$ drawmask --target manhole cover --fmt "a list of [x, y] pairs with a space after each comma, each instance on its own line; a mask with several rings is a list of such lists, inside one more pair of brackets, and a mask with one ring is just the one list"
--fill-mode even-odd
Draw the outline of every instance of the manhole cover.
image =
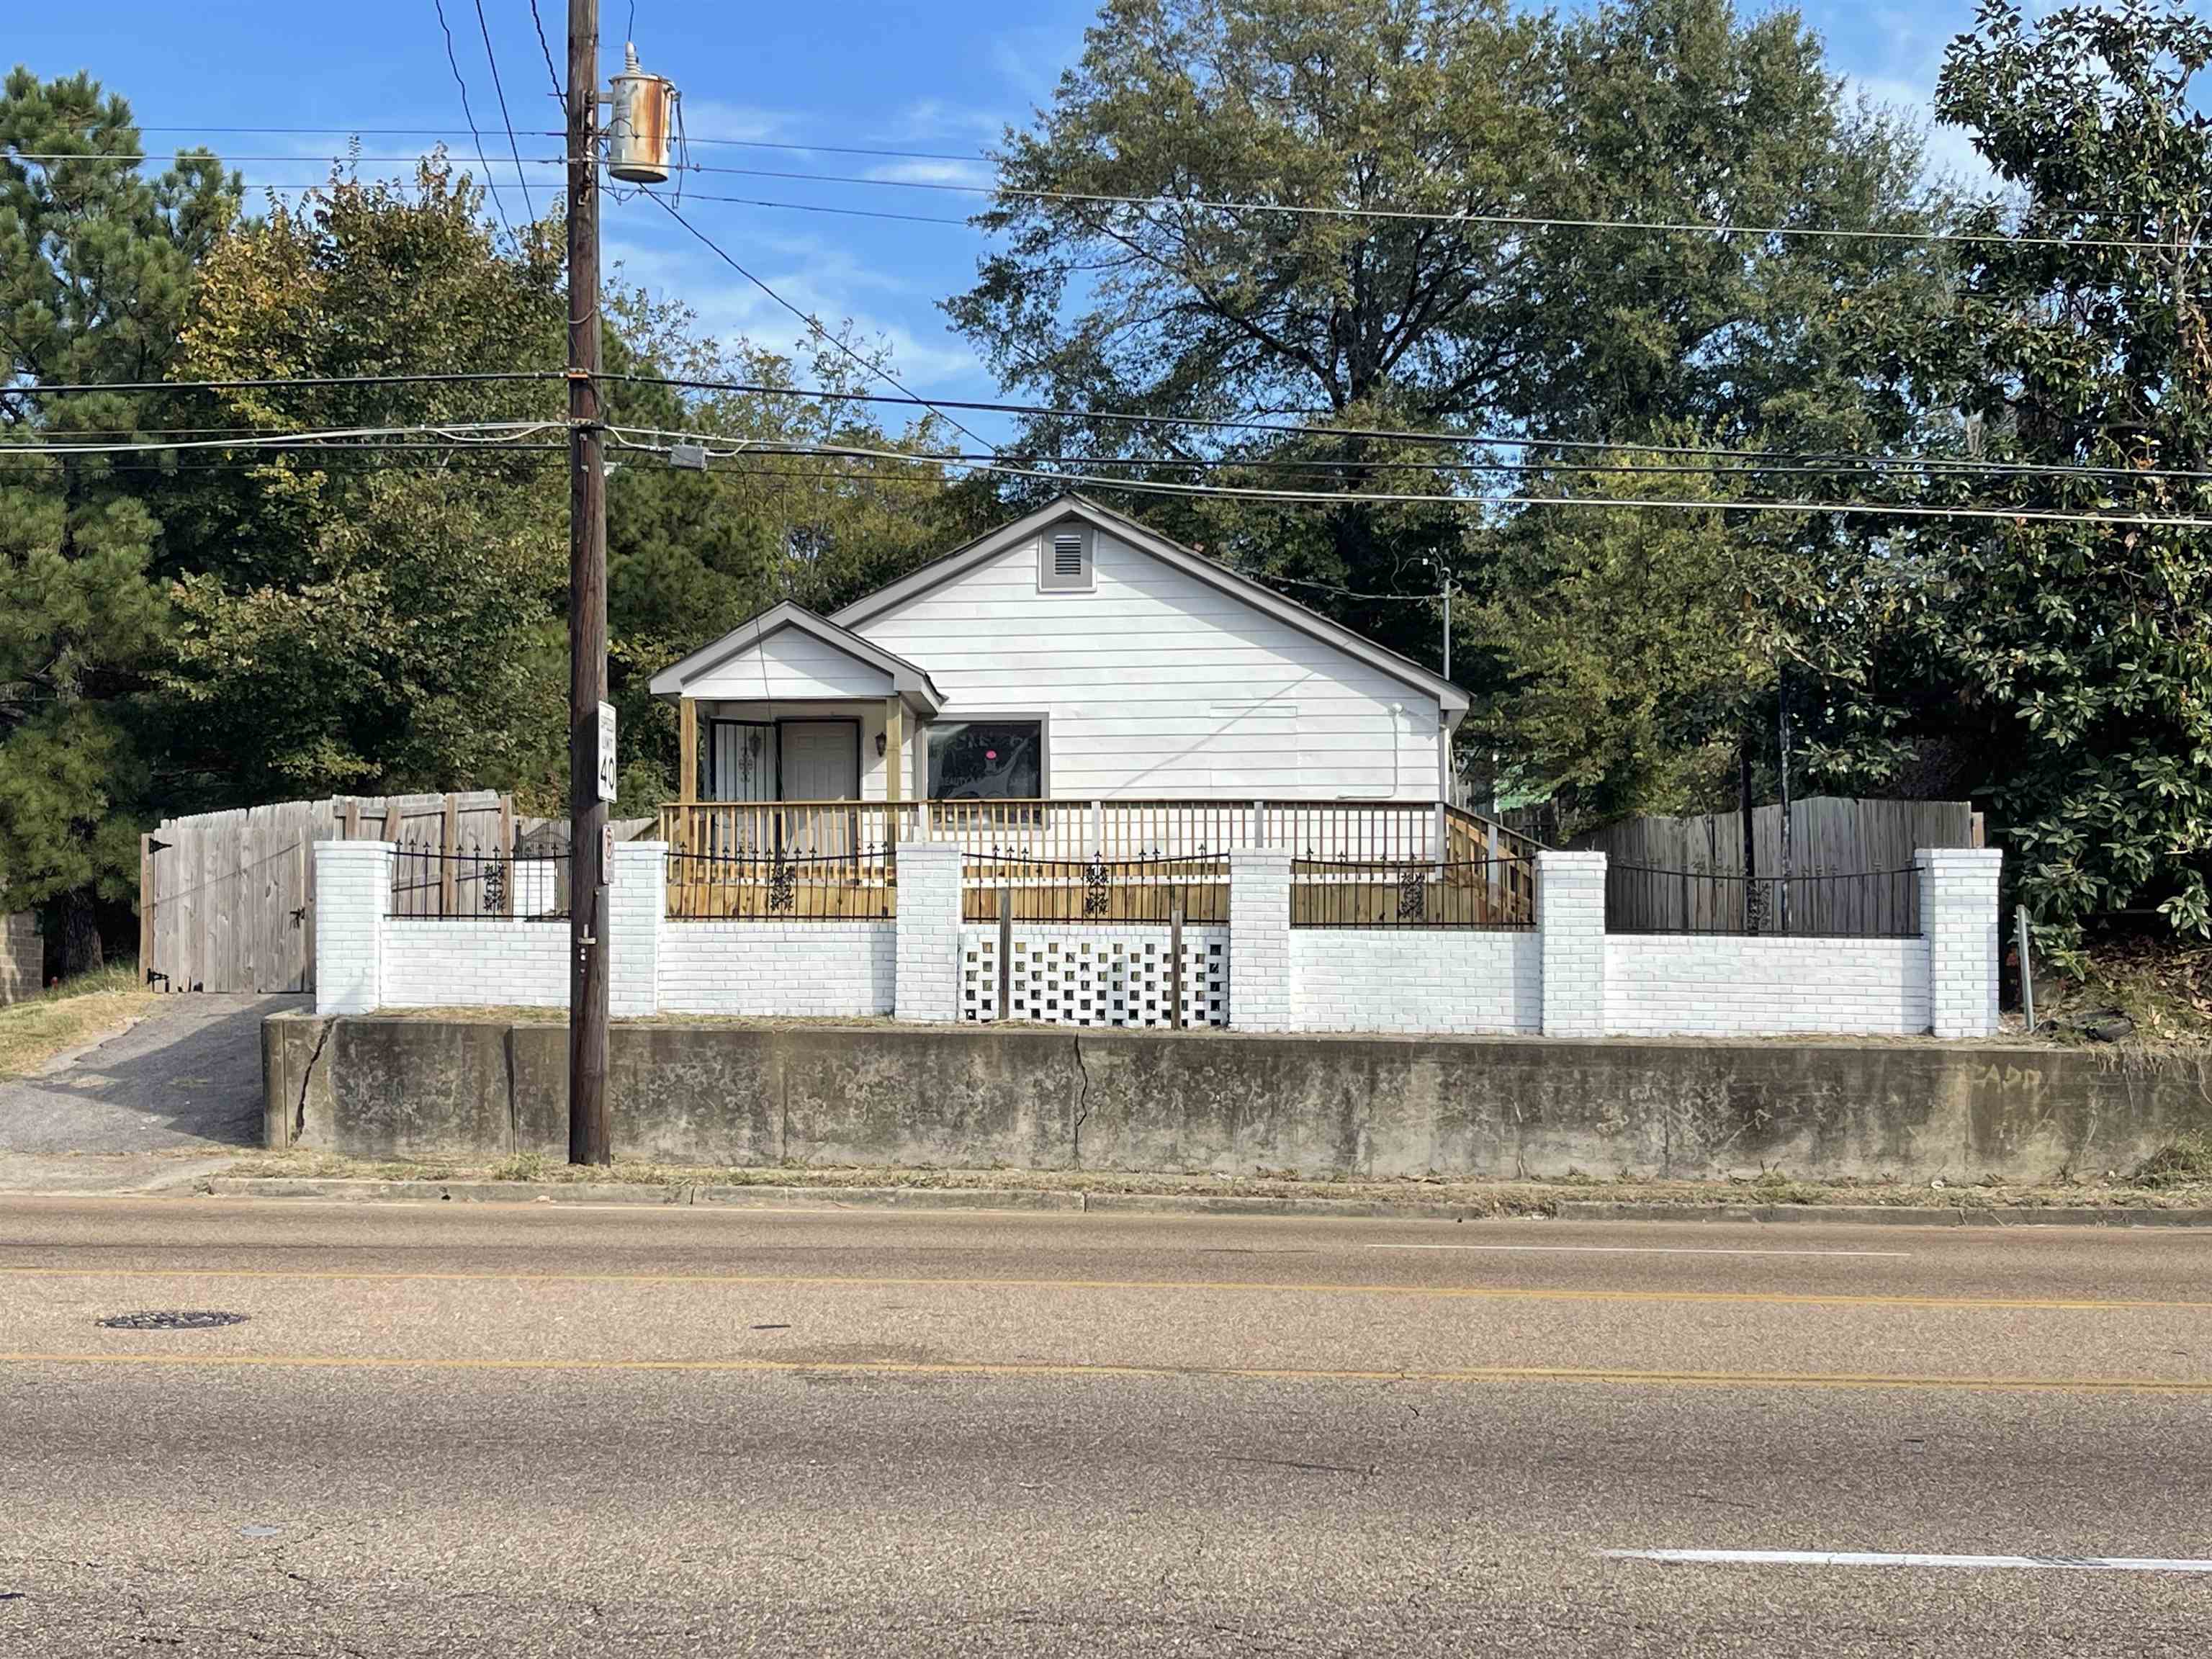
[[227, 1311], [204, 1310], [141, 1310], [100, 1319], [96, 1324], [107, 1328], [134, 1330], [187, 1330], [218, 1328], [246, 1322], [247, 1316]]

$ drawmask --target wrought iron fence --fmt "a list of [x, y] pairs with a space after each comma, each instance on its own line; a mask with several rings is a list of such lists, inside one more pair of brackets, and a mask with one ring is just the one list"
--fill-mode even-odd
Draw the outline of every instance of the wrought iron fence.
[[1291, 918], [1293, 927], [1528, 930], [1535, 926], [1535, 907], [1524, 860], [1509, 857], [1452, 860], [1308, 858], [1294, 858], [1291, 866]]
[[387, 915], [397, 919], [556, 921], [568, 918], [572, 890], [570, 857], [565, 853], [518, 857], [493, 851], [466, 850], [449, 853], [422, 846], [404, 844], [396, 849]]
[[896, 849], [885, 845], [867, 843], [843, 853], [793, 856], [781, 851], [715, 854], [672, 852], [667, 858], [667, 915], [672, 920], [793, 921], [877, 920], [895, 916], [896, 902]]
[[1112, 923], [1227, 922], [1229, 916], [1229, 876], [1225, 858], [1204, 852], [1175, 857], [1060, 859], [1027, 857], [1000, 847], [970, 854], [963, 860], [963, 911], [964, 920]]
[[1780, 937], [1911, 938], [1921, 933], [1918, 866], [1850, 873], [1821, 872], [1747, 878], [1730, 872], [1666, 868], [1607, 862], [1605, 923], [1608, 933], [1680, 933]]

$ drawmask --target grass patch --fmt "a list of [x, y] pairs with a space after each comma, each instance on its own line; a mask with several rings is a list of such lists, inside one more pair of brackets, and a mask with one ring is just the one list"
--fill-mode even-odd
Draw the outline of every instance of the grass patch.
[[134, 963], [79, 976], [26, 1001], [0, 1009], [0, 1079], [27, 1074], [58, 1054], [83, 1045], [150, 1011], [158, 996], [142, 985]]
[[2131, 1173], [2130, 1179], [2140, 1185], [2160, 1189], [2212, 1184], [2212, 1136], [2195, 1131], [2157, 1150]]

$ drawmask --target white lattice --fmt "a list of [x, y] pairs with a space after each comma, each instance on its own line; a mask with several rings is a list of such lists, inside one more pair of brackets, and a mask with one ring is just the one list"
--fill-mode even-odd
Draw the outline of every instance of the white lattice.
[[[1011, 1013], [1002, 1016], [1000, 1003], [1000, 937], [995, 927], [963, 929], [961, 945], [960, 1018], [969, 1022], [992, 1022], [1000, 1018], [1081, 1026], [1167, 1027], [1173, 1024], [1173, 969], [1170, 929], [1164, 927], [1018, 927], [1012, 932], [1009, 985]], [[1224, 1025], [1228, 1020], [1228, 927], [1212, 925], [1183, 928], [1183, 1020], [1186, 1026]]]

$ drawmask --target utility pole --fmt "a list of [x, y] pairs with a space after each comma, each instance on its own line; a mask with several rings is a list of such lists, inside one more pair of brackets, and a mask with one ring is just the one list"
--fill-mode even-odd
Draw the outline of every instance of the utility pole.
[[599, 711], [607, 694], [606, 532], [600, 387], [599, 197], [595, 143], [599, 97], [599, 0], [568, 0], [567, 89], [570, 568], [568, 617], [570, 641], [571, 974], [569, 1079], [569, 1162], [604, 1165], [611, 1162], [611, 1124], [606, 1093], [609, 1002], [607, 804], [599, 787]]

